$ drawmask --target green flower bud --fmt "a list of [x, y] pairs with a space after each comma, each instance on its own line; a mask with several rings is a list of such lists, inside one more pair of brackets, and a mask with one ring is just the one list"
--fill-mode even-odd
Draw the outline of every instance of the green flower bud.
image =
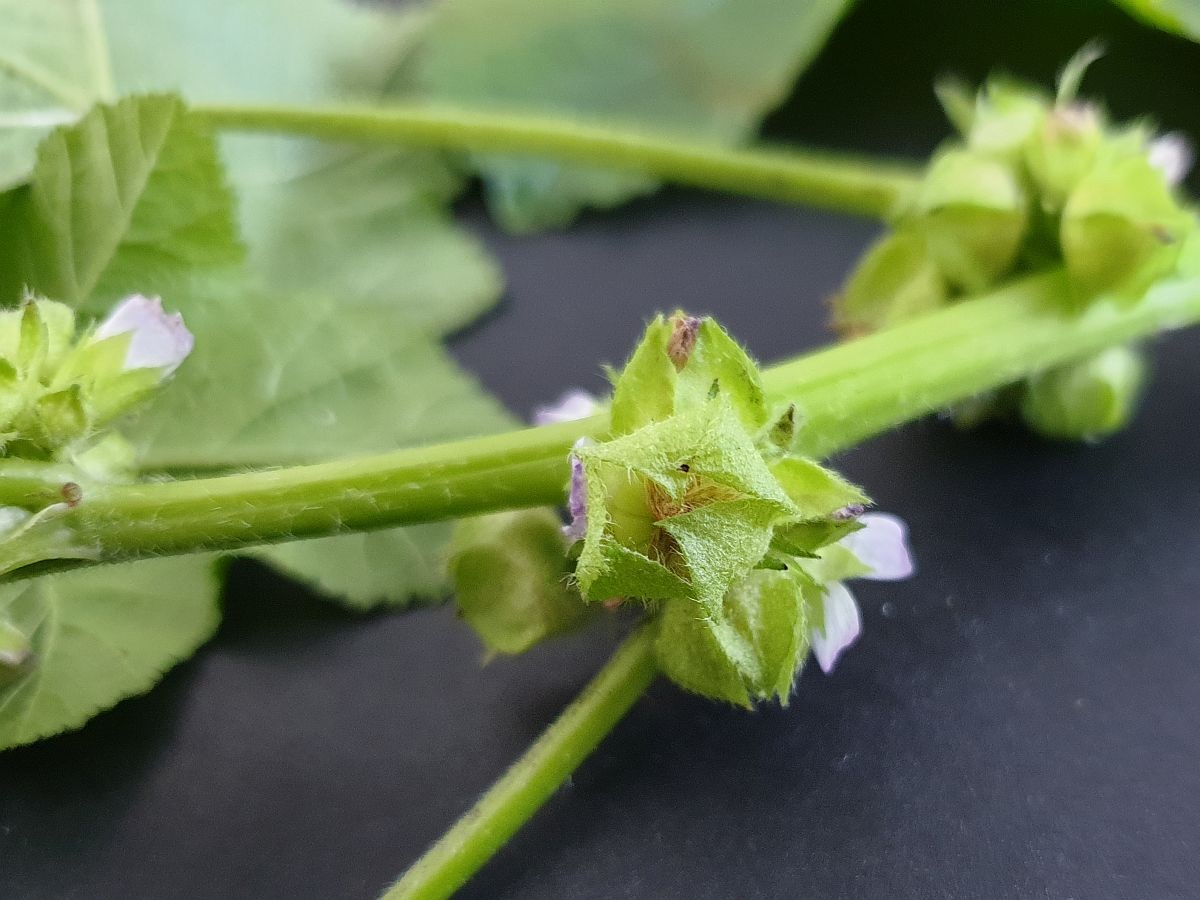
[[1194, 219], [1177, 203], [1163, 173], [1150, 162], [1145, 152], [1131, 153], [1109, 151], [1071, 192], [1061, 216], [1060, 239], [1064, 260], [1081, 299], [1085, 300], [1105, 291], [1136, 297], [1155, 279], [1173, 270], [1183, 241], [1194, 228]]
[[1008, 165], [978, 153], [954, 149], [941, 152], [932, 163], [915, 198], [913, 223], [925, 240], [931, 257], [948, 281], [970, 292], [982, 291], [1012, 267], [1026, 231], [1028, 218], [1026, 197], [1012, 170]]
[[493, 653], [518, 654], [548, 638], [581, 626], [593, 612], [569, 584], [569, 567], [561, 524], [554, 512], [545, 508], [510, 512], [464, 520], [457, 529], [451, 547], [449, 566], [461, 615]]
[[94, 329], [77, 338], [75, 313], [62, 303], [30, 297], [16, 310], [0, 311], [0, 447], [4, 455], [43, 458], [82, 453], [95, 433], [141, 400], [174, 371], [192, 348], [192, 338], [178, 315], [165, 315], [158, 300], [134, 295], [123, 302]]
[[1014, 162], [1018, 160], [1025, 145], [1038, 130], [1050, 104], [1046, 95], [1033, 86], [1003, 78], [992, 78], [979, 93], [966, 139], [967, 146], [975, 152], [995, 158]]
[[1087, 359], [1043, 373], [1028, 380], [1025, 386], [1020, 408], [1023, 419], [1035, 431], [1052, 438], [1072, 440], [1096, 440], [1122, 429], [1134, 414], [1145, 376], [1145, 362], [1141, 351], [1130, 347], [1114, 347]]
[[833, 301], [833, 327], [845, 338], [888, 327], [945, 305], [949, 297], [945, 280], [930, 257], [924, 236], [910, 229], [900, 229], [879, 239], [867, 252], [849, 278], [843, 290]]
[[1067, 198], [1095, 163], [1103, 138], [1102, 124], [1099, 112], [1094, 106], [1081, 103], [1053, 107], [1044, 118], [1025, 148], [1025, 162], [1036, 189], [1041, 208], [1052, 213], [1060, 211]]

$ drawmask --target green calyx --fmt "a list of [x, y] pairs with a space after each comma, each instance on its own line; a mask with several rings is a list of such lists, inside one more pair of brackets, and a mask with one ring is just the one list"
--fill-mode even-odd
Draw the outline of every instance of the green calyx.
[[581, 626], [591, 617], [592, 612], [569, 582], [570, 568], [560, 521], [552, 509], [542, 508], [501, 513], [465, 520], [458, 527], [450, 549], [449, 570], [454, 584], [456, 601], [462, 618], [477, 632], [490, 653], [511, 654], [522, 653], [543, 640]]
[[104, 449], [100, 456], [111, 462], [113, 442], [100, 440], [100, 431], [146, 396], [162, 381], [163, 371], [156, 368], [126, 369], [124, 363], [131, 336], [127, 332], [98, 340], [90, 330], [77, 335], [76, 315], [70, 307], [54, 301], [30, 297], [18, 308], [0, 311], [0, 456], [31, 459], [70, 459], [87, 465], [91, 449], [103, 443]]
[[[936, 154], [916, 191], [896, 211], [892, 227], [864, 256], [834, 303], [833, 325], [846, 337], [882, 329], [989, 289], [999, 282], [1057, 265], [1065, 268], [1071, 281], [1060, 302], [1070, 310], [1101, 302], [1136, 304], [1153, 282], [1178, 272], [1186, 247], [1197, 232], [1196, 217], [1176, 189], [1187, 151], [1176, 138], [1158, 139], [1147, 125], [1114, 126], [1100, 107], [1077, 98], [1080, 79], [1100, 53], [1089, 45], [1063, 69], [1056, 97], [1012, 79], [993, 78], [974, 95], [957, 82], [938, 85], [939, 99], [960, 134]], [[1003, 393], [981, 397], [951, 411], [961, 425], [996, 416], [1017, 415], [1038, 432], [1059, 438], [1098, 437], [1123, 427], [1134, 411], [1141, 365], [1114, 366], [1112, 354], [1100, 360], [1084, 361], [1060, 373], [1046, 373]]]
[[861, 491], [829, 470], [791, 451], [802, 423], [795, 408], [772, 409], [767, 406], [757, 365], [714, 321], [678, 314], [653, 320], [624, 370], [614, 380], [611, 439], [574, 450], [578, 476], [573, 488], [586, 498], [586, 520], [574, 575], [583, 598], [590, 602], [638, 601], [658, 610], [656, 652], [661, 670], [686, 689], [741, 705], [776, 696], [784, 700], [809, 648], [809, 632], [818, 618], [825, 579], [820, 562], [837, 539], [855, 527], [854, 518], [868, 501]]

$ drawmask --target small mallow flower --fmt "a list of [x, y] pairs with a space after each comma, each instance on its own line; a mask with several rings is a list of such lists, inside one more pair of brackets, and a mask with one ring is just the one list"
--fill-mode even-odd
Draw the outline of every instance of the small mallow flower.
[[[856, 577], [872, 580], [901, 580], [912, 576], [916, 568], [907, 541], [907, 529], [903, 521], [895, 516], [882, 513], [866, 513], [858, 521], [865, 527], [841, 539], [840, 544], [857, 558], [868, 571]], [[862, 628], [861, 616], [853, 594], [841, 581], [826, 584], [823, 602], [823, 628], [812, 628], [811, 643], [813, 652], [823, 672], [827, 674], [832, 672], [840, 655], [857, 640]]]
[[164, 311], [160, 298], [132, 295], [119, 304], [97, 328], [94, 334], [95, 340], [102, 340], [124, 334], [130, 335], [124, 362], [124, 370], [159, 368], [164, 370], [164, 377], [173, 373], [194, 348], [194, 337], [185, 325], [180, 313], [169, 314]]
[[591, 416], [597, 408], [596, 398], [588, 392], [578, 389], [571, 389], [564, 393], [555, 403], [537, 407], [533, 414], [534, 425], [544, 425], [578, 420]]

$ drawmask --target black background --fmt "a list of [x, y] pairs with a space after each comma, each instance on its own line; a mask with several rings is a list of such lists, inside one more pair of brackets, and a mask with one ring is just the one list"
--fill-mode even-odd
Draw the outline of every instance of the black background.
[[[1134, 428], [1098, 447], [1055, 446], [998, 426], [967, 435], [924, 421], [842, 457], [840, 466], [911, 524], [921, 571], [910, 583], [860, 585], [866, 634], [830, 678], [808, 671], [790, 708], [737, 712], [657, 684], [572, 780], [463, 893], [470, 898], [965, 897], [1200, 897], [1200, 557], [1196, 552], [1200, 504], [1195, 414], [1200, 407], [1200, 337], [1187, 333], [1159, 341], [1154, 385]], [[481, 668], [479, 645], [446, 607], [406, 615], [350, 616], [251, 564], [238, 563], [226, 595], [226, 620], [216, 640], [151, 692], [99, 717], [80, 732], [0, 755], [0, 896], [7, 898], [370, 898], [423, 850], [511, 762], [597, 669], [619, 636], [614, 625]], [[505, 263], [510, 291], [500, 311], [454, 343], [458, 357], [521, 414], [573, 384], [600, 389], [599, 361], [621, 361], [649, 313], [678, 305], [716, 314], [764, 360], [825, 343], [822, 303], [875, 229], [869, 222], [674, 189], [611, 214], [591, 215], [568, 233], [521, 239], [496, 234], [473, 199], [461, 211]], [[946, 69], [977, 79], [995, 64], [1047, 82], [1073, 50], [1095, 34], [1109, 38], [1111, 52], [1085, 83], [1123, 117], [1150, 110], [1166, 125], [1200, 134], [1199, 47], [1146, 30], [1101, 2], [918, 3], [865, 0], [766, 131], [772, 138], [922, 156], [946, 133], [929, 86]]]

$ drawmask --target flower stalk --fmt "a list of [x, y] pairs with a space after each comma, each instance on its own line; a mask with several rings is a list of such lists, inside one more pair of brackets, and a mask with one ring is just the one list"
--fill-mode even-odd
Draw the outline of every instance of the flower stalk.
[[627, 131], [561, 118], [484, 112], [429, 105], [373, 107], [294, 107], [274, 105], [229, 105], [199, 104], [190, 110], [216, 129], [250, 132], [281, 133], [332, 140], [538, 156], [640, 173], [681, 184], [789, 203], [805, 204], [875, 218], [885, 218], [918, 181], [917, 168], [890, 161], [860, 159], [842, 154], [795, 149], [738, 149], [638, 131]]

